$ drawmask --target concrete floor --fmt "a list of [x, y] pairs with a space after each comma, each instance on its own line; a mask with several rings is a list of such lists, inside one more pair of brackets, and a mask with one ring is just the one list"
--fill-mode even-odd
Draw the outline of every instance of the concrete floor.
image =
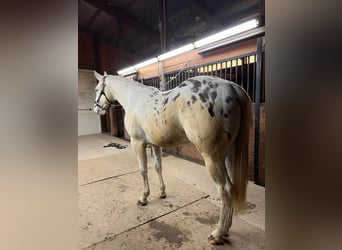
[[[79, 249], [140, 249], [265, 249], [265, 189], [249, 182], [247, 200], [247, 209], [233, 218], [233, 225], [230, 232], [230, 243], [222, 246], [212, 246], [207, 241], [207, 237], [215, 227], [219, 216], [219, 200], [215, 186], [204, 166], [168, 155], [163, 155], [163, 173], [167, 195], [167, 199], [158, 199], [158, 177], [152, 166], [152, 158], [149, 150], [148, 155], [149, 177], [151, 193], [148, 199], [148, 205], [140, 208], [135, 204], [141, 194], [142, 184], [142, 178], [138, 169], [138, 164], [129, 142], [104, 134], [80, 136], [78, 142], [79, 210], [80, 216], [79, 223]], [[113, 142], [127, 146], [126, 150], [112, 147], [102, 147]]]

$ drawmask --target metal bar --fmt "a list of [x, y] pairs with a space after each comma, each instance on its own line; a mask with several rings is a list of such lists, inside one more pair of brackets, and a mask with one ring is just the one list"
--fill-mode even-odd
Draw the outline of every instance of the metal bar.
[[247, 92], [249, 95], [249, 89], [250, 85], [249, 78], [249, 70], [250, 66], [249, 61], [249, 56], [245, 57], [247, 58]]
[[262, 38], [258, 38], [257, 41], [257, 57], [256, 70], [256, 74], [255, 105], [255, 117], [254, 148], [254, 180], [255, 184], [259, 184], [259, 142], [260, 126], [259, 121], [260, 123], [260, 94], [261, 86], [262, 64]]
[[238, 59], [235, 59], [235, 63], [236, 61], [235, 66], [235, 82], [241, 86], [242, 85], [238, 83]]
[[253, 96], [253, 100], [255, 103], [255, 94], [256, 78], [256, 66], [257, 60], [257, 56], [255, 53], [254, 57], [253, 70], [253, 86], [252, 84], [253, 88], [252, 90]]
[[220, 78], [222, 78], [222, 62], [220, 62]]
[[225, 79], [227, 79], [227, 68], [228, 64], [226, 60], [225, 65]]
[[242, 56], [241, 61], [242, 61], [241, 66], [241, 85], [245, 90], [246, 88], [244, 86], [244, 66], [243, 68], [244, 63], [244, 59]]

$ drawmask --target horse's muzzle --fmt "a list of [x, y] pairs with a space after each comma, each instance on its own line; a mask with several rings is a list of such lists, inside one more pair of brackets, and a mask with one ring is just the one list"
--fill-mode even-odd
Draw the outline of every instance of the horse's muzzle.
[[97, 106], [94, 104], [93, 111], [98, 114], [101, 115], [103, 115], [107, 112], [105, 110], [101, 109]]

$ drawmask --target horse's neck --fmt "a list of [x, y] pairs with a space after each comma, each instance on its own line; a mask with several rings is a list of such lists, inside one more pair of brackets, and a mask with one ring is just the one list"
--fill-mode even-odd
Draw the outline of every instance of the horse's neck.
[[118, 76], [109, 76], [107, 85], [110, 89], [112, 96], [112, 98], [116, 100], [122, 105], [125, 110], [127, 110], [129, 103], [132, 98], [137, 99], [143, 93], [146, 88], [145, 86], [137, 82]]

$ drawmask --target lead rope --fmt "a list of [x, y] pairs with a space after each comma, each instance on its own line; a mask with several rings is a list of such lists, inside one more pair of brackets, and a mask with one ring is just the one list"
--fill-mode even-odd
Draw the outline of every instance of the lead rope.
[[165, 83], [165, 87], [172, 81], [175, 79], [177, 79], [178, 75], [185, 70], [185, 69], [192, 60], [193, 59], [189, 59], [177, 74], [171, 79], [167, 82]]

